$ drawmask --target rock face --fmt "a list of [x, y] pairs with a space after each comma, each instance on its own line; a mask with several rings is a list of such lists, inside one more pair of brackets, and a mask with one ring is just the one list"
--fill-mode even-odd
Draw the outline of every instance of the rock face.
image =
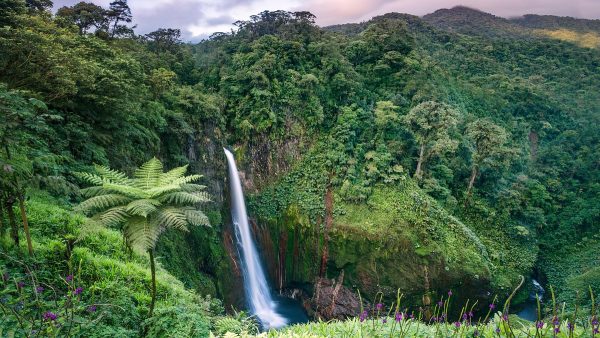
[[358, 316], [360, 311], [360, 299], [358, 295], [343, 285], [344, 272], [343, 269], [336, 280], [321, 278], [316, 280], [314, 294], [312, 298], [308, 303], [310, 306], [307, 310], [311, 316], [325, 320], [338, 319], [342, 320], [351, 317]]

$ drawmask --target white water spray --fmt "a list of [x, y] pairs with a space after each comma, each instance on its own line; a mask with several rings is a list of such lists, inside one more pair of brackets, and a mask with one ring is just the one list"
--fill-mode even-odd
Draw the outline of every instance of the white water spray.
[[233, 222], [235, 226], [235, 231], [237, 243], [243, 270], [244, 285], [246, 297], [248, 303], [252, 314], [256, 315], [265, 329], [272, 328], [278, 328], [287, 324], [286, 319], [274, 310], [276, 306], [271, 295], [270, 291], [250, 229], [246, 209], [242, 188], [237, 168], [233, 154], [228, 150], [224, 148], [228, 163], [230, 184], [231, 202], [231, 210]]

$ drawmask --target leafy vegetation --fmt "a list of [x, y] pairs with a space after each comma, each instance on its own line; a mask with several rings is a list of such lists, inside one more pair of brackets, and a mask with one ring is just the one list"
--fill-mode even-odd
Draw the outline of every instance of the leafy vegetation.
[[[197, 44], [182, 43], [179, 28], [162, 28], [140, 37], [131, 27], [132, 15], [126, 1], [113, 1], [108, 8], [84, 2], [50, 13], [51, 1], [0, 0], [0, 227], [2, 268], [8, 274], [1, 288], [6, 314], [0, 322], [1, 335], [96, 335], [198, 336], [255, 333], [256, 327], [245, 315], [225, 316], [220, 305], [205, 295], [223, 297], [228, 309], [241, 304], [229, 223], [221, 146], [231, 145], [242, 170], [250, 212], [257, 223], [268, 269], [280, 288], [345, 275], [343, 284], [372, 298], [377, 294], [392, 302], [399, 287], [412, 307], [428, 306], [451, 288], [480, 303], [473, 311], [484, 314], [491, 297], [508, 298], [520, 275], [554, 286], [568, 316], [593, 309], [593, 300], [579, 296], [598, 289], [598, 261], [600, 206], [600, 123], [599, 21], [531, 15], [507, 20], [464, 7], [437, 11], [421, 18], [392, 12], [365, 22], [321, 28], [309, 12], [265, 11], [237, 23], [232, 33], [218, 33]], [[262, 335], [329, 335], [362, 332], [360, 318], [330, 323], [312, 323]], [[414, 322], [414, 330], [469, 334], [476, 328]], [[89, 233], [85, 217], [71, 213], [76, 204], [106, 227]], [[481, 335], [493, 335], [502, 316], [478, 327]], [[529, 296], [528, 283], [512, 299], [515, 308]], [[547, 324], [556, 316], [547, 300], [543, 305]], [[391, 318], [379, 328], [384, 335], [397, 328]], [[191, 228], [185, 236], [173, 230], [211, 223], [213, 228]], [[79, 191], [78, 174], [95, 186]], [[193, 181], [201, 176], [210, 200]], [[569, 332], [569, 321], [561, 317], [560, 332]], [[575, 333], [584, 335], [588, 328], [578, 324]], [[150, 252], [150, 260], [129, 248]], [[447, 313], [459, 315], [459, 301]]]

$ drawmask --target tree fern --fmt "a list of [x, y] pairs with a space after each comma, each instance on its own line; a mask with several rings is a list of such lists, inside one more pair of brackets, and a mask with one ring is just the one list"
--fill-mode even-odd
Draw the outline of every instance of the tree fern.
[[150, 189], [156, 187], [160, 185], [160, 178], [163, 173], [163, 167], [161, 162], [156, 158], [154, 158], [149, 161], [143, 164], [140, 168], [135, 171], [134, 175], [133, 186], [143, 189]]
[[199, 175], [185, 176], [187, 166], [175, 168], [165, 173], [161, 162], [154, 157], [135, 171], [133, 178], [129, 178], [123, 173], [104, 166], [96, 166], [96, 173], [76, 173], [76, 176], [92, 186], [81, 190], [86, 199], [77, 208], [92, 217], [94, 224], [121, 229], [127, 244], [134, 249], [148, 252], [150, 256], [152, 281], [152, 302], [150, 307], [151, 316], [156, 297], [156, 284], [153, 251], [161, 235], [166, 229], [171, 228], [183, 231], [188, 231], [187, 225], [210, 225], [207, 217], [202, 211], [195, 209], [196, 205], [210, 201], [208, 194], [204, 192], [205, 186], [192, 183], [203, 177]]

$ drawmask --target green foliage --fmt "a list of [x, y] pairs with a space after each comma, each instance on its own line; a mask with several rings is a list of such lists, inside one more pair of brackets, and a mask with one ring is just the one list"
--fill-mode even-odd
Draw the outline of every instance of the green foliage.
[[[44, 329], [42, 336], [66, 336], [68, 329], [73, 337], [101, 337], [112, 334], [119, 336], [138, 336], [142, 325], [159, 336], [165, 336], [164, 327], [175, 328], [177, 333], [197, 329], [200, 337], [207, 335], [211, 316], [222, 312], [221, 306], [213, 299], [200, 297], [185, 288], [182, 283], [159, 266], [157, 270], [158, 298], [157, 312], [165, 315], [158, 320], [143, 321], [147, 309], [149, 272], [147, 268], [147, 257], [129, 252], [124, 245], [118, 232], [103, 228], [94, 232], [80, 231], [84, 218], [67, 210], [67, 206], [46, 195], [35, 193], [28, 204], [36, 257], [22, 260], [23, 248], [9, 248], [3, 237], [0, 259], [1, 273], [7, 277], [0, 285], [1, 298], [9, 297], [1, 306], [18, 305], [23, 308], [18, 313], [26, 319], [25, 325], [34, 324], [34, 330]], [[9, 314], [0, 320], [1, 335], [27, 335], [30, 331], [23, 331], [15, 316]], [[44, 312], [52, 312], [57, 315], [57, 320], [43, 320]], [[25, 282], [21, 292], [17, 292], [18, 282]], [[34, 292], [36, 286], [41, 286], [45, 289], [39, 293]], [[74, 294], [77, 287], [82, 287], [81, 291]]]
[[124, 173], [102, 166], [95, 167], [98, 174], [83, 173], [77, 174], [81, 179], [95, 186], [84, 189], [82, 195], [90, 197], [81, 203], [78, 208], [82, 211], [94, 215], [93, 220], [106, 227], [121, 228], [128, 245], [143, 252], [154, 249], [159, 237], [166, 229], [171, 228], [188, 232], [187, 225], [209, 225], [207, 215], [191, 206], [209, 200], [207, 194], [202, 191], [205, 187], [191, 183], [202, 177], [198, 175], [184, 176], [188, 166], [179, 167], [164, 173], [162, 163], [154, 157], [135, 171], [134, 178], [128, 178]]
[[202, 308], [196, 305], [176, 305], [178, 306], [161, 307], [157, 308], [154, 317], [148, 319], [143, 323], [146, 330], [146, 335], [150, 337], [208, 337], [210, 324], [206, 317], [202, 315]]
[[[16, 198], [21, 197], [31, 218], [35, 249], [70, 250], [76, 236], [82, 236], [72, 253], [95, 263], [103, 274], [118, 271], [120, 284], [130, 283], [122, 271], [136, 271], [135, 293], [123, 285], [106, 283], [101, 289], [133, 312], [123, 318], [138, 324], [148, 297], [144, 269], [110, 261], [129, 261], [117, 234], [105, 228], [91, 236], [86, 228], [79, 232], [81, 217], [73, 217], [30, 196], [37, 187], [68, 199], [78, 199], [71, 171], [86, 172], [97, 162], [102, 175], [85, 177], [96, 186], [83, 192], [88, 209], [111, 208], [99, 220], [116, 228], [125, 219], [150, 217], [167, 204], [189, 205], [205, 199], [186, 190], [186, 180], [175, 182], [183, 191], [161, 190], [150, 165], [131, 180], [127, 176], [152, 155], [160, 158], [168, 169], [187, 165], [204, 173], [211, 195], [221, 196], [222, 161], [216, 160], [222, 144], [233, 144], [256, 194], [249, 199], [250, 210], [261, 220], [267, 220], [272, 232], [298, 233], [304, 272], [288, 281], [305, 278], [319, 249], [325, 189], [331, 184], [335, 192], [334, 214], [339, 261], [348, 261], [357, 252], [392, 257], [408, 247], [415, 256], [407, 263], [413, 272], [434, 253], [453, 266], [464, 260], [463, 274], [472, 276], [479, 267], [489, 267], [490, 285], [504, 294], [517, 275], [526, 273], [535, 265], [560, 291], [559, 298], [574, 299], [570, 286], [580, 291], [597, 278], [594, 250], [600, 210], [598, 109], [600, 105], [597, 38], [598, 24], [593, 21], [540, 15], [507, 20], [463, 7], [439, 11], [421, 18], [393, 12], [362, 23], [320, 29], [309, 12], [266, 11], [236, 23], [237, 29], [229, 34], [217, 34], [197, 45], [183, 44], [178, 29], [162, 29], [137, 38], [128, 26], [132, 16], [125, 1], [113, 1], [108, 9], [86, 2], [59, 9], [55, 17], [45, 11], [48, 1], [0, 0], [0, 139], [6, 147], [0, 153], [0, 192], [2, 230], [11, 225], [19, 235], [21, 224], [14, 216]], [[221, 292], [221, 282], [186, 276], [185, 270], [199, 276], [225, 274], [220, 228], [192, 238], [170, 237], [160, 250], [166, 256], [158, 258], [189, 286], [208, 293]], [[164, 211], [165, 224], [181, 229], [186, 221], [207, 223], [202, 214]], [[98, 328], [113, 336], [128, 335], [138, 328], [99, 323]], [[368, 242], [356, 250], [342, 246], [347, 237]], [[206, 215], [221, 222], [220, 197]], [[154, 231], [138, 244], [148, 248], [161, 231]], [[133, 221], [129, 234], [137, 238], [144, 224]], [[406, 174], [415, 166], [420, 188]], [[165, 307], [165, 317], [173, 318], [175, 307]], [[389, 234], [397, 243], [380, 242]], [[175, 250], [186, 242], [190, 250]], [[157, 321], [157, 333], [167, 324]]]
[[458, 142], [452, 139], [450, 134], [458, 122], [459, 114], [455, 109], [445, 104], [432, 101], [428, 101], [420, 104], [413, 108], [405, 115], [404, 120], [410, 130], [414, 135], [416, 141], [420, 148], [419, 153], [419, 158], [414, 176], [418, 178], [422, 177], [422, 167], [426, 161], [435, 156], [442, 156], [448, 153], [454, 152], [458, 146]]

